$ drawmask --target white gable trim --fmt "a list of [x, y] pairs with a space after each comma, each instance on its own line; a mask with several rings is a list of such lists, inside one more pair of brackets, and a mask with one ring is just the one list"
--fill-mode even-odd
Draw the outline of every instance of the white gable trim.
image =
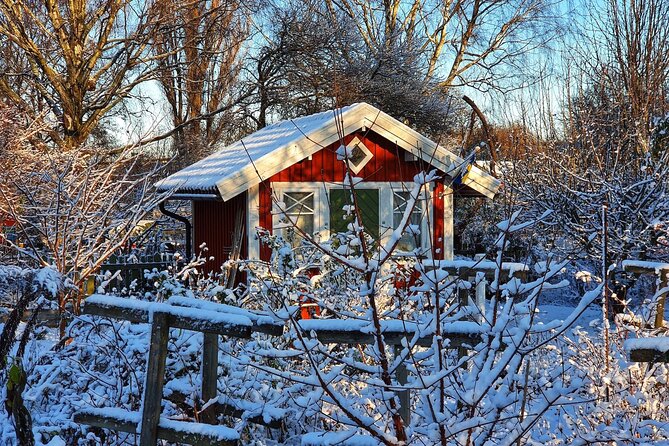
[[[332, 117], [319, 128], [291, 143], [279, 147], [238, 171], [219, 180], [216, 184], [219, 194], [226, 201], [232, 198], [276, 174], [305, 159], [326, 147], [340, 140], [335, 118], [342, 120], [340, 127], [344, 136], [348, 135], [364, 127], [395, 143], [400, 147], [449, 175], [460, 168], [464, 162], [461, 158], [402, 123], [369, 104], [363, 103], [352, 107], [340, 114], [333, 112]], [[499, 180], [473, 166], [464, 181], [465, 184], [488, 198], [493, 198], [500, 184]]]
[[[275, 174], [305, 159], [340, 139], [334, 117], [327, 124], [318, 130], [301, 138], [297, 143], [288, 146], [280, 147], [264, 156], [254, 163], [248, 165], [239, 172], [220, 180], [216, 185], [220, 195], [226, 201], [236, 196], [250, 187], [268, 179]], [[362, 120], [352, 121], [347, 118], [343, 130], [344, 136], [353, 133], [362, 127]]]
[[[438, 144], [392, 117], [370, 105], [364, 104], [378, 114], [373, 118], [365, 117], [366, 125], [372, 130], [424, 161], [448, 174], [462, 166], [464, 160]], [[476, 167], [472, 166], [470, 171], [463, 183], [492, 200], [499, 187], [500, 181]]]

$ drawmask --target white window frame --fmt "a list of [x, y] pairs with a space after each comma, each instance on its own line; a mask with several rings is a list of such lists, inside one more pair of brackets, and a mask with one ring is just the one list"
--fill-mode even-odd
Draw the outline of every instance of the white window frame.
[[[330, 236], [330, 224], [329, 192], [333, 189], [344, 189], [345, 185], [338, 183], [304, 182], [273, 182], [271, 185], [273, 197], [272, 216], [273, 233], [277, 233], [281, 215], [281, 209], [277, 206], [277, 202], [283, 202], [283, 193], [288, 192], [313, 192], [316, 211], [314, 217], [314, 232], [318, 234], [321, 240], [327, 240]], [[395, 228], [393, 227], [394, 191], [411, 191], [414, 186], [413, 182], [363, 182], [356, 184], [355, 188], [362, 189], [378, 189], [380, 206], [379, 213], [379, 233], [382, 246], [388, 242]], [[430, 228], [429, 223], [434, 224], [433, 213], [433, 190], [428, 186], [427, 200], [423, 200], [425, 217], [421, 221], [421, 250], [430, 257], [432, 250], [432, 238], [434, 227]], [[397, 255], [409, 255], [412, 253], [396, 252]], [[421, 192], [421, 196], [425, 197], [425, 188]], [[385, 207], [383, 203], [389, 203]]]
[[[321, 206], [320, 197], [320, 192], [312, 187], [305, 187], [301, 186], [295, 187], [277, 188], [273, 182], [272, 191], [273, 196], [272, 203], [272, 234], [279, 234], [286, 227], [284, 222], [282, 226], [282, 219], [289, 224], [294, 221], [289, 214], [284, 214], [285, 209], [280, 208], [280, 203], [286, 204], [284, 197], [284, 193], [313, 193], [314, 208], [313, 211], [313, 226], [314, 234], [308, 234], [313, 237], [316, 234], [321, 234], [321, 215], [320, 210]], [[290, 185], [299, 183], [285, 183]]]
[[[431, 247], [431, 245], [427, 239], [432, 232], [427, 228], [425, 215], [431, 218], [430, 209], [425, 209], [431, 205], [431, 201], [427, 202], [424, 199], [424, 190], [421, 191], [418, 201], [423, 209], [420, 209], [421, 221], [420, 228], [420, 246], [416, 247], [421, 251], [425, 251], [426, 248]], [[391, 212], [392, 214], [393, 227], [394, 227], [395, 211], [398, 207], [395, 202], [395, 198], [399, 193], [404, 192], [410, 196], [411, 190], [392, 190], [392, 200], [391, 204], [392, 208]], [[411, 216], [409, 219], [409, 224], [411, 224]], [[429, 194], [431, 199], [432, 194]], [[408, 202], [408, 198], [405, 202]], [[414, 206], [414, 212], [416, 209]], [[402, 253], [404, 251], [398, 251]]]

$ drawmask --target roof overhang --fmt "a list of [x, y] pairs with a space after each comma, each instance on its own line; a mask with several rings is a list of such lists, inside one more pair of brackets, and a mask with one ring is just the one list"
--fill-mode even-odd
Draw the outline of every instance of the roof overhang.
[[[215, 182], [215, 189], [223, 200], [227, 201], [289, 167], [313, 155], [324, 148], [363, 128], [378, 134], [437, 169], [452, 177], [456, 176], [464, 168], [465, 160], [378, 109], [365, 103], [348, 107], [343, 111], [333, 111], [331, 118], [318, 128], [283, 146], [279, 146], [255, 160], [250, 160], [247, 165], [235, 172], [222, 177]], [[500, 186], [500, 181], [491, 175], [472, 165], [462, 184], [483, 196], [492, 199]], [[198, 195], [178, 188], [176, 192], [180, 195]]]

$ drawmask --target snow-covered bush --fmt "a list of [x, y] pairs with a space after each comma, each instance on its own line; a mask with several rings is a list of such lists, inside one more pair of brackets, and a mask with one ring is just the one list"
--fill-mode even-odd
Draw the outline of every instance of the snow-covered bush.
[[[322, 242], [300, 233], [305, 243], [296, 247], [278, 235], [259, 234], [273, 250], [271, 262], [241, 265], [250, 276], [249, 288], [239, 293], [221, 287], [215, 277], [196, 274], [197, 261], [177, 270], [147, 273], [155, 288], [129, 297], [160, 302], [181, 296], [236, 304], [269, 312], [285, 321], [288, 330], [281, 336], [256, 334], [249, 340], [219, 338], [219, 393], [224, 400], [239, 401], [259, 415], [281, 419], [281, 429], [271, 429], [229, 416], [221, 421], [235, 426], [245, 444], [337, 444], [347, 441], [362, 444], [425, 444], [508, 445], [520, 443], [559, 445], [601, 441], [646, 442], [669, 440], [666, 428], [666, 367], [628, 364], [620, 344], [626, 333], [612, 331], [608, 345], [597, 333], [571, 332], [569, 327], [601, 294], [601, 284], [593, 280], [564, 321], [548, 321], [537, 316], [542, 296], [565, 285], [564, 276], [568, 263], [547, 252], [524, 283], [503, 268], [504, 255], [514, 235], [530, 232], [554, 216], [548, 211], [532, 218], [515, 211], [497, 226], [498, 235], [491, 242], [496, 267], [486, 307], [460, 300], [464, 290], [472, 290], [469, 281], [452, 275], [438, 263], [423, 259], [417, 253], [400, 261], [393, 255], [397, 243], [407, 230], [413, 205], [420, 193], [440, 178], [433, 173], [417, 176], [404, 217], [386, 245], [371, 242], [354, 207], [347, 231]], [[132, 445], [135, 437], [76, 425], [70, 419], [75, 410], [88, 407], [116, 407], [139, 410], [149, 339], [148, 326], [85, 316], [76, 318], [67, 330], [72, 342], [49, 350], [44, 341], [33, 342], [28, 350], [26, 406], [32, 415], [36, 439], [44, 444], [58, 436], [68, 444]], [[200, 420], [200, 412], [211, 402], [201, 401], [200, 362], [203, 334], [171, 330], [163, 414], [179, 419]], [[342, 344], [319, 342], [315, 332], [328, 327], [338, 331], [355, 330], [362, 339], [353, 338]], [[300, 320], [300, 305], [308, 301], [319, 305], [320, 319]], [[387, 342], [388, 326], [408, 333], [398, 346]], [[15, 432], [5, 422], [1, 437], [11, 442]], [[402, 401], [409, 403], [410, 419], [403, 418]], [[465, 335], [471, 338], [462, 346], [449, 344]]]
[[[8, 418], [6, 424], [10, 426], [14, 433], [11, 438], [23, 445], [34, 445], [32, 430], [33, 422], [24, 400], [24, 391], [28, 380], [24, 362], [24, 356], [27, 345], [36, 330], [38, 318], [42, 310], [57, 308], [56, 302], [60, 294], [71, 288], [71, 283], [64, 279], [56, 270], [51, 268], [34, 269], [24, 269], [12, 266], [0, 266], [0, 280], [3, 286], [4, 298], [8, 298], [8, 292], [14, 295], [8, 300], [3, 299], [7, 311], [0, 338], [0, 395], [3, 399]], [[26, 323], [21, 322], [27, 312], [30, 312]]]
[[580, 327], [574, 329], [572, 334], [555, 343], [545, 356], [539, 357], [534, 364], [535, 373], [546, 368], [554, 368], [557, 360], [562, 367], [566, 361], [568, 372], [562, 374], [563, 378], [579, 384], [578, 391], [562, 404], [549, 409], [544, 418], [531, 432], [531, 438], [539, 443], [552, 446], [563, 445], [617, 444], [634, 445], [669, 444], [669, 390], [667, 386], [668, 364], [652, 364], [628, 362], [623, 343], [637, 327], [622, 327], [610, 331], [608, 349], [601, 323], [592, 323], [596, 327], [586, 330]]

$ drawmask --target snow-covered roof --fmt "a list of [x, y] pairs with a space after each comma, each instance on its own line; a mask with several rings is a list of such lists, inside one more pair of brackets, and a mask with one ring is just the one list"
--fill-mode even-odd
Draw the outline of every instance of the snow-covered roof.
[[[340, 139], [341, 134], [348, 135], [364, 127], [382, 136], [447, 174], [456, 175], [464, 163], [463, 159], [376, 108], [366, 103], [358, 103], [335, 110], [323, 112], [273, 124], [245, 137], [241, 140], [224, 147], [207, 157], [158, 182], [157, 186], [160, 191], [172, 190], [182, 194], [196, 194], [217, 193], [226, 201], [275, 174], [306, 158]], [[492, 199], [500, 184], [498, 180], [473, 165], [463, 184]]]

